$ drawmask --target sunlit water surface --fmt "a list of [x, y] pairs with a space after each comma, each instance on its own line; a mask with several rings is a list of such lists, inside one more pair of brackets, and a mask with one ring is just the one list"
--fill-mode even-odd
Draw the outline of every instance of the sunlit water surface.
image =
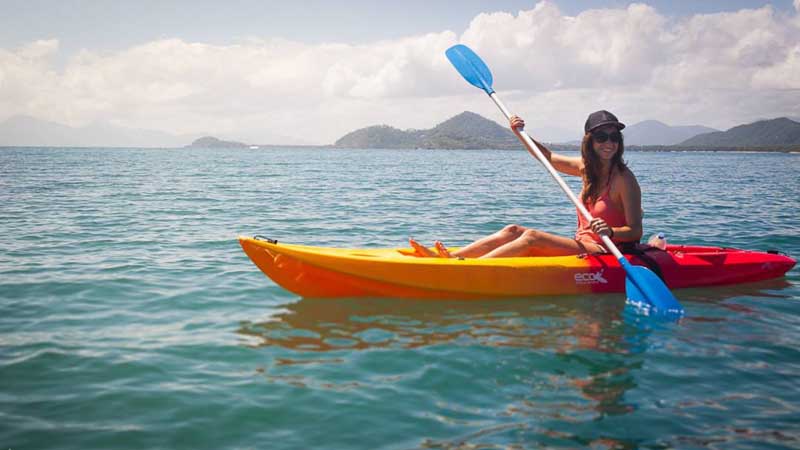
[[[374, 299], [304, 300], [272, 284], [243, 254], [235, 237], [259, 233], [286, 242], [324, 246], [405, 247], [407, 237], [460, 245], [512, 222], [570, 235], [575, 227], [575, 211], [549, 177], [524, 151], [434, 151], [299, 149], [238, 150], [140, 149], [6, 149], [0, 149], [0, 449], [198, 448], [583, 448], [800, 448], [800, 277], [796, 267], [783, 279], [741, 286], [675, 291], [687, 311], [680, 323], [652, 322], [624, 311], [624, 295], [448, 302]], [[627, 159], [643, 187], [646, 235], [663, 230], [670, 242], [778, 250], [800, 256], [800, 154], [627, 153]]]

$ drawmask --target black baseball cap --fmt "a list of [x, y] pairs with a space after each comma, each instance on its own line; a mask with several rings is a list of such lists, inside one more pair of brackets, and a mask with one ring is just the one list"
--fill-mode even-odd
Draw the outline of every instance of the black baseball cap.
[[605, 110], [601, 110], [591, 113], [588, 117], [585, 124], [585, 132], [587, 133], [599, 127], [606, 125], [615, 125], [620, 130], [624, 129], [625, 125], [618, 121], [617, 117], [611, 113]]

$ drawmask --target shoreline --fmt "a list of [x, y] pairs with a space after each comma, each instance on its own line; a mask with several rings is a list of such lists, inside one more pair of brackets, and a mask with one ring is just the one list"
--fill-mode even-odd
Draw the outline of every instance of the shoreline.
[[[17, 149], [96, 149], [117, 150], [132, 149], [155, 150], [256, 150], [305, 149], [332, 150], [399, 150], [412, 151], [449, 150], [495, 151], [504, 150], [524, 150], [521, 146], [516, 148], [505, 147], [501, 148], [415, 148], [393, 147], [371, 147], [361, 148], [329, 145], [290, 145], [271, 144], [267, 145], [255, 145], [244, 147], [194, 147], [190, 146], [174, 147], [138, 147], [126, 146], [122, 147], [110, 146], [54, 146], [50, 145], [36, 146], [30, 146], [0, 145], [0, 150]], [[650, 146], [630, 145], [624, 149], [629, 152], [696, 152], [719, 153], [777, 153], [800, 154], [800, 146], [730, 147], [692, 147], [670, 146]], [[553, 150], [561, 152], [580, 152], [580, 147], [573, 144], [544, 144]]]

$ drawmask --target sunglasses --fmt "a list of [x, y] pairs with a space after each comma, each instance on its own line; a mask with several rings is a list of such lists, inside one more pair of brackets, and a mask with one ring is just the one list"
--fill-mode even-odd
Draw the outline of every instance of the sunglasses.
[[619, 143], [622, 139], [622, 135], [619, 131], [615, 131], [609, 134], [603, 131], [597, 131], [592, 133], [593, 139], [598, 143], [603, 143], [610, 139], [614, 143]]

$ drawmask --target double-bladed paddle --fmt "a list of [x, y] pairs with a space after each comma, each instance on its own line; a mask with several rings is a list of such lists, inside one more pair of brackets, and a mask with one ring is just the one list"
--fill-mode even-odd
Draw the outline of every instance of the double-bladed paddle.
[[[647, 304], [657, 313], [670, 315], [674, 314], [682, 315], [684, 311], [681, 305], [659, 277], [647, 268], [630, 264], [608, 236], [603, 235], [601, 238], [606, 247], [617, 259], [626, 272], [626, 293], [628, 300], [636, 304]], [[509, 120], [512, 115], [499, 99], [492, 86], [493, 78], [489, 69], [482, 59], [467, 46], [459, 44], [451, 47], [446, 52], [446, 56], [459, 73], [471, 84], [485, 91]], [[551, 164], [544, 156], [529, 136], [523, 132], [516, 134], [527, 149], [536, 159], [540, 161], [574, 204], [580, 213], [588, 221], [594, 219], [581, 201], [580, 202]]]

